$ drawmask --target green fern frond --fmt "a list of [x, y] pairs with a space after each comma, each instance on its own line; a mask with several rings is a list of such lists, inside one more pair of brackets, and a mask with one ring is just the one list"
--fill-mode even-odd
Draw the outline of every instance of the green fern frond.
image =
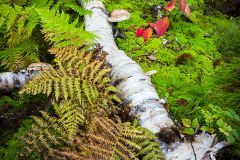
[[[109, 108], [106, 110], [112, 110], [116, 109], [113, 102], [120, 102], [120, 100], [115, 94], [117, 91], [117, 89], [111, 85], [110, 80], [108, 77], [109, 73], [112, 70], [109, 68], [104, 68], [105, 59], [94, 60], [93, 56], [92, 51], [85, 52], [81, 51], [77, 51], [72, 47], [65, 47], [61, 50], [57, 47], [50, 50], [54, 52], [59, 51], [60, 53], [56, 55], [61, 59], [57, 61], [58, 68], [49, 67], [49, 70], [46, 70], [38, 76], [33, 78], [27, 85], [23, 87], [20, 93], [37, 94], [41, 93], [51, 95], [52, 92], [57, 100], [65, 99], [66, 100], [71, 100], [75, 99], [81, 104], [87, 104], [92, 105], [98, 103], [100, 108]], [[66, 55], [63, 51], [70, 52], [72, 57], [66, 60], [62, 59]], [[63, 55], [63, 57], [59, 56]]]
[[0, 26], [3, 31], [3, 36], [5, 40], [6, 38], [5, 46], [4, 50], [0, 51], [0, 65], [5, 67], [5, 69], [13, 71], [13, 70], [22, 69], [26, 67], [31, 63], [39, 61], [38, 55], [36, 54], [38, 50], [38, 45], [31, 40], [33, 31], [36, 27], [39, 22], [39, 17], [36, 11], [32, 8], [19, 6], [20, 5], [12, 5], [12, 6], [3, 4], [5, 5], [0, 5]]
[[39, 24], [40, 20], [38, 13], [32, 8], [27, 8], [25, 9], [27, 13], [27, 22], [25, 28], [26, 26], [26, 33], [27, 37], [31, 37], [32, 34], [34, 29], [35, 29], [38, 24]]
[[50, 10], [46, 8], [38, 8], [40, 9], [36, 9], [41, 19], [43, 30], [41, 31], [45, 34], [45, 38], [55, 45], [57, 47], [75, 46], [78, 47], [87, 42], [89, 42], [88, 43], [92, 41], [94, 37], [91, 33], [84, 31], [83, 26], [77, 27], [75, 23], [69, 23], [70, 19], [70, 15], [63, 13], [65, 12], [59, 13], [57, 13], [56, 10]]
[[34, 42], [30, 40], [27, 40], [22, 43], [21, 43], [14, 48], [9, 48], [2, 51], [0, 51], [0, 61], [1, 59], [0, 65], [5, 67], [3, 68], [13, 71], [17, 69], [22, 69], [26, 67], [31, 63], [39, 61], [38, 55], [36, 54], [38, 50], [38, 45], [34, 43]]
[[80, 15], [82, 16], [87, 14], [91, 15], [93, 13], [89, 10], [86, 10], [82, 8], [79, 6], [71, 4], [67, 4], [69, 5], [63, 5], [70, 8], [76, 12]]
[[[141, 127], [136, 123], [134, 125], [138, 130], [143, 132], [142, 137], [137, 140], [137, 143], [141, 148], [137, 154], [136, 155], [137, 157], [141, 157], [144, 160], [164, 160], [166, 159], [160, 148], [160, 146], [159, 142], [155, 141], [157, 140], [157, 138], [152, 132], [145, 128]], [[130, 133], [129, 134], [130, 136]]]
[[84, 113], [82, 109], [76, 104], [72, 102], [67, 101], [61, 102], [60, 106], [59, 107], [56, 103], [54, 106], [55, 111], [56, 110], [59, 117], [58, 123], [63, 124], [63, 126], [68, 134], [68, 138], [71, 140], [73, 140], [73, 137], [77, 134], [79, 127], [79, 125], [83, 123], [84, 121], [84, 117], [83, 113]]
[[109, 94], [109, 100], [119, 102], [120, 103], [121, 102], [120, 98], [116, 95], [115, 94], [111, 94], [110, 96]]
[[53, 5], [54, 1], [55, 0], [30, 0], [32, 1], [28, 1], [28, 6], [32, 6], [36, 8], [47, 7], [51, 7]]
[[108, 68], [107, 69], [103, 69], [97, 73], [93, 82], [94, 84], [98, 82], [102, 79], [103, 79], [104, 75], [105, 75], [110, 72], [111, 72], [112, 69]]
[[[3, 18], [5, 19], [3, 19], [1, 24], [3, 25], [5, 21], [6, 29], [6, 31], [9, 31], [11, 27], [15, 24], [15, 20], [16, 20], [19, 13], [17, 11], [17, 7], [19, 6], [15, 5], [16, 9], [16, 10], [10, 6], [8, 5], [4, 5], [2, 6], [1, 7], [1, 17]], [[20, 11], [22, 10], [21, 8]]]
[[25, 40], [31, 37], [33, 31], [36, 27], [39, 22], [39, 17], [36, 11], [32, 8], [26, 7], [27, 8], [20, 7], [22, 6], [15, 5], [12, 7], [9, 5], [2, 5], [0, 8], [1, 12], [0, 13], [1, 18], [0, 21], [0, 26], [3, 26], [6, 30], [6, 37], [8, 37], [8, 46], [10, 47], [14, 47]]
[[[26, 86], [23, 87], [20, 93], [35, 94], [43, 93], [47, 92], [45, 88], [54, 88], [52, 89], [51, 89], [54, 93], [56, 100], [59, 100], [60, 96], [66, 100], [75, 98], [74, 95], [82, 95], [78, 97], [84, 98], [82, 97], [85, 97], [88, 101], [88, 102], [92, 103], [92, 99], [91, 95], [95, 93], [91, 93], [90, 86], [86, 80], [79, 78], [78, 79], [78, 75], [73, 75], [71, 76], [67, 73], [65, 67], [64, 69], [62, 65], [59, 61], [58, 65], [60, 70], [57, 70], [52, 67], [51, 66], [49, 70], [46, 70], [38, 76], [33, 78], [33, 80], [29, 82]], [[81, 99], [79, 99], [80, 102], [84, 101]], [[75, 92], [74, 93], [68, 94], [70, 92]], [[69, 88], [71, 88], [71, 91], [69, 91]]]
[[78, 50], [78, 47], [70, 46], [67, 47], [62, 48], [56, 47], [52, 47], [54, 48], [49, 49], [50, 53], [54, 55], [56, 58], [57, 59], [61, 61], [62, 62], [67, 62], [71, 65], [78, 63], [76, 62], [83, 63], [83, 59], [85, 55], [85, 54], [82, 50]]

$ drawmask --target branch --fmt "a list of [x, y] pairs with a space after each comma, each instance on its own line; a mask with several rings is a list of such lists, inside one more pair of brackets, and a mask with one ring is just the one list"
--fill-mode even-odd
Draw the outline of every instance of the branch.
[[[156, 134], [160, 132], [160, 135], [166, 135], [165, 137], [169, 138], [169, 135], [173, 135], [173, 140], [171, 144], [166, 143], [169, 139], [161, 143], [161, 146], [167, 158], [172, 160], [176, 159], [178, 160], [195, 159], [195, 156], [199, 160], [205, 156], [205, 153], [212, 155], [216, 154], [218, 150], [225, 146], [227, 143], [222, 142], [215, 145], [214, 143], [215, 135], [210, 135], [206, 133], [202, 133], [196, 136], [195, 140], [192, 144], [188, 142], [179, 142], [177, 133], [174, 130], [175, 126], [172, 120], [163, 106], [165, 102], [164, 100], [159, 98], [157, 93], [151, 81], [150, 77], [146, 75], [138, 64], [127, 56], [123, 51], [119, 50], [114, 41], [111, 24], [107, 20], [108, 16], [106, 13], [103, 3], [97, 0], [86, 2], [79, 0], [85, 8], [92, 11], [92, 16], [86, 15], [85, 18], [85, 24], [86, 30], [97, 35], [98, 39], [96, 41], [102, 46], [104, 51], [108, 53], [107, 60], [112, 66], [113, 68], [111, 75], [112, 82], [120, 91], [120, 96], [125, 103], [131, 105], [131, 115], [138, 115], [140, 124], [141, 126], [146, 128]], [[22, 70], [18, 72], [9, 72], [0, 74], [0, 90], [10, 91], [15, 88], [19, 88], [24, 85], [28, 81], [38, 74], [38, 71]]]
[[17, 72], [10, 72], [0, 73], [0, 91], [9, 92], [13, 90], [14, 89], [20, 88], [35, 76], [38, 74], [38, 71], [36, 71], [30, 70], [32, 71], [26, 70], [21, 70]]
[[[137, 63], [129, 58], [123, 51], [119, 50], [114, 41], [112, 30], [112, 26], [107, 20], [108, 16], [103, 3], [98, 0], [93, 0], [89, 2], [78, 0], [82, 5], [85, 9], [93, 11], [91, 16], [87, 15], [85, 17], [85, 26], [86, 30], [95, 34], [98, 38], [96, 41], [102, 46], [104, 51], [108, 53], [107, 60], [112, 66], [113, 68], [111, 75], [111, 79], [113, 84], [120, 90], [120, 96], [124, 102], [131, 105], [131, 110], [130, 114], [134, 115], [138, 115], [139, 119], [140, 125], [148, 129], [154, 133], [160, 133], [160, 135], [165, 135], [169, 133], [177, 140], [177, 134], [174, 130], [174, 124], [168, 113], [163, 106], [165, 102], [164, 100], [159, 98], [157, 93], [151, 82], [150, 77], [145, 74]], [[192, 144], [188, 142], [181, 143], [176, 141], [170, 145], [163, 142], [161, 146], [167, 158], [173, 160], [173, 159], [182, 160], [191, 159], [195, 159], [195, 157], [200, 160], [213, 146], [215, 137], [215, 135], [210, 135], [206, 133], [202, 133], [196, 136], [195, 140]], [[219, 149], [224, 147], [226, 143], [222, 143], [224, 145], [220, 145]], [[215, 149], [215, 154], [217, 153], [218, 149]], [[168, 131], [165, 134], [166, 129]]]

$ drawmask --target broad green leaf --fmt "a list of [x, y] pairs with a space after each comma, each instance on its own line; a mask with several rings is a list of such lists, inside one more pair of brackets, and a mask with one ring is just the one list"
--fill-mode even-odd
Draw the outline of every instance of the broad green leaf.
[[209, 127], [205, 126], [202, 126], [200, 129], [200, 130], [207, 131], [209, 130]]
[[189, 119], [182, 119], [182, 122], [185, 127], [191, 127], [191, 120]]
[[231, 132], [233, 136], [237, 138], [238, 136], [239, 138], [239, 133], [236, 129], [232, 129], [232, 132]]
[[235, 120], [240, 121], [240, 116], [236, 114], [235, 113], [234, 118]]
[[192, 127], [194, 128], [198, 128], [199, 127], [199, 123], [197, 118], [195, 118], [192, 122]]
[[230, 135], [228, 131], [224, 128], [219, 128], [219, 131], [225, 135], [225, 136], [229, 136]]
[[221, 118], [222, 119], [218, 119], [216, 123], [219, 127], [223, 127], [224, 125], [223, 119]]
[[235, 138], [231, 135], [227, 137], [227, 141], [230, 145], [231, 144], [235, 142]]
[[231, 112], [227, 111], [222, 112], [225, 113], [223, 114], [229, 117], [229, 118], [233, 118], [233, 114], [232, 116]]
[[194, 134], [194, 129], [192, 128], [184, 128], [183, 131], [183, 133], [190, 135]]

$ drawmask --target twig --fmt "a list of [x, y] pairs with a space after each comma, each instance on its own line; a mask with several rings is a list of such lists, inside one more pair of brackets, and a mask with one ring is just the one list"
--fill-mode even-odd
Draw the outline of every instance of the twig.
[[194, 154], [195, 160], [197, 160], [196, 154], [194, 148], [192, 144], [192, 140], [190, 143]]
[[181, 45], [177, 38], [175, 37], [174, 36], [175, 41], [176, 41], [180, 48], [180, 50], [183, 50], [184, 49], [184, 45]]

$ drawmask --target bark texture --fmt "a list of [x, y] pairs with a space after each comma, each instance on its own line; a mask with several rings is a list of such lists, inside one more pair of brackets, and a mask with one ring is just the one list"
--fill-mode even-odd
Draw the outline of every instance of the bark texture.
[[93, 1], [85, 4], [85, 8], [92, 11], [92, 16], [85, 16], [85, 26], [86, 30], [93, 33], [97, 35], [97, 42], [103, 47], [103, 51], [108, 52], [107, 61], [112, 65], [113, 69], [111, 74], [111, 78], [112, 82], [120, 91], [120, 96], [124, 101], [125, 103], [129, 103], [132, 107], [131, 114], [138, 114], [140, 122], [143, 127], [149, 128], [152, 132], [157, 133], [160, 131], [160, 128], [173, 126], [173, 123], [163, 105], [165, 102], [165, 100], [159, 98], [151, 82], [150, 77], [145, 74], [137, 63], [129, 58], [123, 51], [119, 50], [114, 41], [111, 24], [107, 22], [108, 15], [106, 15], [104, 5], [99, 1]]
[[[111, 75], [111, 79], [113, 84], [120, 90], [120, 96], [124, 102], [131, 105], [131, 110], [130, 114], [137, 114], [139, 118], [140, 125], [148, 129], [156, 134], [162, 131], [166, 128], [172, 128], [174, 124], [168, 113], [163, 106], [165, 102], [164, 100], [159, 98], [156, 91], [151, 82], [150, 77], [145, 74], [137, 63], [129, 58], [123, 51], [119, 50], [114, 41], [111, 24], [107, 20], [108, 16], [103, 4], [103, 3], [98, 0], [93, 0], [87, 3], [80, 1], [84, 7], [84, 8], [92, 11], [92, 16], [86, 15], [85, 18], [85, 26], [86, 30], [93, 33], [97, 35], [97, 42], [102, 46], [104, 51], [108, 53], [107, 60], [112, 66], [113, 68]], [[174, 159], [178, 160], [197, 159], [199, 160], [203, 158], [206, 152], [212, 150], [211, 147], [215, 148], [214, 143], [215, 135], [210, 135], [205, 133], [201, 133], [201, 134], [195, 137], [196, 141], [192, 143], [186, 142], [182, 143], [178, 142], [175, 142], [170, 145], [163, 142], [161, 146], [167, 158], [172, 160]], [[219, 148], [223, 147], [226, 143], [221, 143], [217, 145]], [[211, 155], [214, 155], [218, 149], [214, 149], [215, 152], [211, 152]]]
[[[108, 16], [106, 13], [103, 3], [98, 0], [94, 0], [89, 2], [86, 2], [79, 0], [82, 4], [84, 8], [92, 11], [92, 15], [85, 16], [85, 26], [87, 31], [92, 32], [98, 36], [96, 42], [102, 46], [104, 51], [108, 53], [107, 60], [112, 66], [113, 68], [111, 75], [112, 82], [120, 91], [120, 96], [125, 103], [131, 105], [131, 110], [130, 114], [134, 115], [138, 115], [140, 124], [141, 126], [146, 128], [156, 134], [161, 133], [165, 135], [174, 135], [174, 140], [170, 140], [171, 144], [161, 142], [161, 146], [168, 160], [190, 160], [194, 159], [201, 160], [207, 151], [209, 156], [213, 159], [215, 153], [225, 145], [224, 141], [215, 145], [214, 144], [215, 135], [210, 135], [203, 132], [195, 137], [195, 143], [173, 141], [179, 138], [172, 129], [174, 127], [174, 123], [163, 106], [165, 102], [165, 99], [160, 99], [153, 85], [152, 85], [150, 77], [145, 74], [137, 63], [129, 58], [123, 51], [119, 50], [114, 41], [111, 24], [107, 20]], [[0, 74], [0, 90], [10, 91], [15, 88], [19, 88], [22, 86], [39, 72], [33, 71], [22, 70], [19, 72], [9, 72]], [[165, 132], [166, 127], [169, 132]]]
[[3, 91], [8, 92], [16, 88], [20, 88], [21, 87], [34, 77], [37, 73], [38, 75], [38, 71], [31, 71], [25, 70], [21, 70], [17, 72], [10, 72], [0, 73], [0, 91]]

